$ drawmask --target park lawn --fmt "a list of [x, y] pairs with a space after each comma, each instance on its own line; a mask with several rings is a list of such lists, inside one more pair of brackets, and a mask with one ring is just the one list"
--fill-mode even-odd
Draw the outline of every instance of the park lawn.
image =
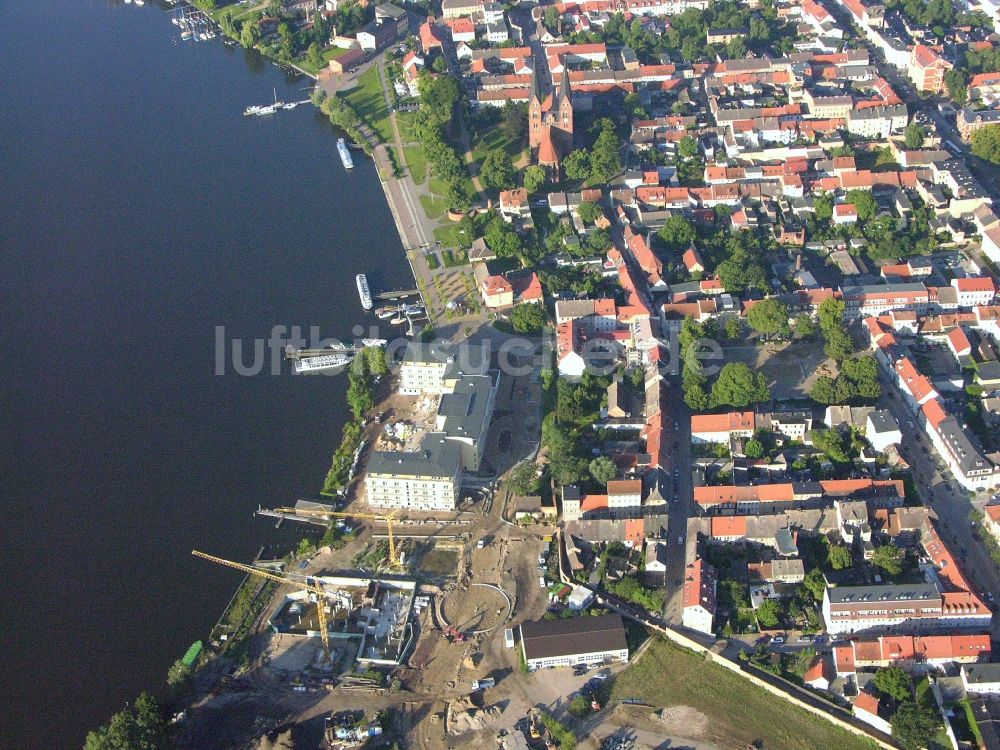
[[400, 133], [400, 137], [403, 143], [413, 143], [417, 141], [416, 137], [413, 131], [413, 122], [417, 112], [397, 112], [396, 120]]
[[420, 195], [419, 198], [421, 204], [427, 217], [431, 219], [438, 219], [444, 215], [448, 208], [447, 203], [443, 198], [424, 195]]
[[471, 246], [471, 242], [465, 239], [458, 224], [451, 222], [445, 222], [436, 227], [433, 232], [435, 240], [440, 242], [445, 247], [463, 247], [467, 248]]
[[421, 146], [404, 146], [403, 149], [406, 165], [415, 184], [423, 184], [426, 178], [427, 162], [423, 150]]
[[[461, 187], [464, 193], [470, 200], [474, 200], [477, 196], [477, 192], [470, 177], [466, 172], [460, 180]], [[433, 176], [430, 180], [429, 187], [432, 192], [438, 196], [445, 196], [447, 193], [447, 186], [444, 180]]]
[[358, 78], [358, 86], [343, 95], [348, 102], [367, 123], [376, 131], [384, 143], [394, 141], [390, 119], [390, 111], [384, 97], [377, 67], [373, 65]]
[[517, 159], [521, 150], [519, 144], [513, 142], [505, 135], [501, 128], [501, 123], [480, 131], [476, 131], [474, 135], [473, 157], [475, 161], [481, 163], [490, 152], [499, 149], [504, 149], [513, 160]]
[[725, 668], [706, 661], [703, 657], [657, 637], [643, 654], [615, 679], [612, 688], [612, 700], [637, 699], [658, 707], [689, 706], [711, 718], [713, 736], [725, 739], [727, 745], [740, 746], [761, 740], [764, 747], [785, 750], [813, 750], [817, 748], [836, 748], [840, 750], [874, 750], [874, 743], [840, 728], [763, 690]]

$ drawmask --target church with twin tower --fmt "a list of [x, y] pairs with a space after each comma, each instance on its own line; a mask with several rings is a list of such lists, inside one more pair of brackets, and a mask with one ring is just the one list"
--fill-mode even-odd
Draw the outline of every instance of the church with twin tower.
[[547, 170], [551, 178], [557, 180], [561, 178], [561, 168], [563, 160], [573, 149], [573, 109], [568, 68], [564, 64], [559, 89], [547, 94], [542, 94], [537, 72], [537, 67], [532, 76], [532, 83], [528, 109], [529, 143], [533, 161]]

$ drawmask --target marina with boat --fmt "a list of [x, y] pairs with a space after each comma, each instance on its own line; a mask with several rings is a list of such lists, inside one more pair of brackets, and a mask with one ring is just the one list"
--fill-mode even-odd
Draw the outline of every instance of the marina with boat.
[[293, 369], [296, 374], [332, 370], [344, 367], [350, 363], [357, 354], [365, 348], [383, 346], [388, 342], [384, 339], [374, 338], [366, 338], [359, 340], [358, 347], [338, 342], [327, 347], [316, 349], [297, 349], [290, 345], [285, 348], [285, 358], [293, 363]]

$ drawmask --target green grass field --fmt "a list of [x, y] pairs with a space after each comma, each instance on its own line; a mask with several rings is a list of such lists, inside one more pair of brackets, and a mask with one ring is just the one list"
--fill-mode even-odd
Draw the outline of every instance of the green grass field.
[[406, 164], [414, 183], [419, 184], [423, 184], [426, 178], [427, 162], [423, 150], [420, 146], [404, 146], [403, 148]]
[[424, 195], [418, 197], [428, 219], [436, 219], [442, 217], [447, 210], [447, 202], [442, 198], [435, 197]]
[[384, 142], [391, 142], [393, 138], [390, 116], [390, 111], [383, 95], [377, 67], [373, 65], [358, 78], [358, 86], [342, 96], [346, 99], [358, 113], [378, 134]]
[[835, 748], [839, 750], [873, 750], [874, 743], [839, 728], [761, 689], [723, 667], [708, 662], [702, 657], [658, 637], [644, 654], [615, 679], [612, 688], [612, 700], [639, 699], [658, 707], [689, 706], [710, 717], [712, 734], [725, 741], [728, 746], [740, 746], [759, 740], [770, 750], [812, 750], [820, 748]]

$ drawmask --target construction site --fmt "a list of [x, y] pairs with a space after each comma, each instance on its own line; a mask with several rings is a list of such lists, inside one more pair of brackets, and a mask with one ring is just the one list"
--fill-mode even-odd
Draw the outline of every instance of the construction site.
[[[311, 499], [259, 512], [277, 523], [332, 530], [337, 543], [322, 545], [302, 558], [248, 565], [196, 552], [199, 557], [246, 574], [244, 587], [259, 579], [267, 601], [253, 617], [239, 664], [216, 658], [229, 675], [211, 693], [187, 708], [181, 729], [206, 747], [205, 738], [220, 737], [217, 747], [232, 747], [232, 738], [292, 725], [307, 737], [304, 747], [333, 747], [324, 727], [333, 713], [351, 710], [381, 712], [384, 731], [365, 745], [434, 748], [473, 746], [488, 738], [494, 747], [499, 728], [513, 726], [532, 705], [525, 686], [519, 686], [519, 652], [509, 635], [520, 621], [541, 618], [550, 603], [541, 556], [549, 552], [554, 528], [535, 524], [529, 530], [512, 523], [512, 502], [494, 481], [479, 481], [464, 489], [454, 512], [368, 508], [358, 484], [349, 503]], [[510, 435], [513, 402], [538, 401], [537, 374], [516, 378], [500, 377], [486, 454], [491, 466], [505, 471], [515, 463], [515, 451], [531, 452], [527, 439], [537, 433], [537, 425], [523, 425], [524, 435]], [[371, 444], [407, 445], [420, 430], [420, 399], [400, 398], [398, 417], [372, 426]], [[225, 655], [234, 632], [217, 632], [210, 647]]]

